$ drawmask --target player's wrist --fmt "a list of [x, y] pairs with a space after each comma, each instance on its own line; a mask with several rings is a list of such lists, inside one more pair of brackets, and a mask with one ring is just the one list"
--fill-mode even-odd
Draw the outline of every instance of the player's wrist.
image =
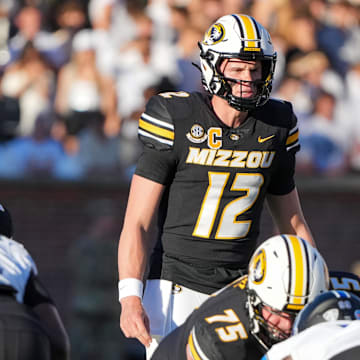
[[141, 280], [134, 278], [126, 278], [119, 281], [118, 284], [119, 302], [124, 298], [130, 296], [136, 296], [142, 299], [143, 293], [143, 283]]

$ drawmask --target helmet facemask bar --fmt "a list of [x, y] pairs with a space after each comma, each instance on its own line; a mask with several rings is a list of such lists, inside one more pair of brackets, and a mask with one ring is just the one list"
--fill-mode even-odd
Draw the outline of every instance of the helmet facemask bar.
[[267, 312], [286, 319], [288, 321], [293, 324], [298, 311], [283, 311], [274, 309], [267, 305], [256, 295], [254, 291], [248, 289], [249, 297], [249, 311], [250, 319], [252, 326], [252, 334], [258, 341], [265, 351], [269, 350], [271, 346], [288, 338], [291, 334], [291, 327], [289, 327], [289, 331], [286, 332], [270, 321], [265, 319], [263, 315], [263, 311], [265, 307]]

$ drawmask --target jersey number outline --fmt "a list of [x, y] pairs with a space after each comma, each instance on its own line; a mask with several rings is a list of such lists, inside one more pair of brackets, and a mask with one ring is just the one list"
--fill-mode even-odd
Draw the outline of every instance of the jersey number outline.
[[[245, 220], [237, 221], [236, 218], [247, 211], [253, 206], [257, 199], [264, 181], [263, 175], [259, 173], [250, 174], [248, 173], [237, 173], [229, 191], [246, 191], [245, 195], [238, 197], [226, 204], [222, 212], [216, 232], [215, 239], [233, 239], [244, 238], [250, 230], [252, 220]], [[209, 181], [209, 185], [203, 200], [194, 230], [192, 234], [194, 236], [204, 238], [209, 238], [212, 231], [224, 190], [230, 176], [230, 172], [208, 172]]]
[[358, 280], [352, 278], [342, 277], [340, 279], [337, 277], [330, 277], [330, 281], [333, 289], [336, 290], [342, 290], [359, 292], [360, 290], [360, 285]]
[[231, 342], [236, 341], [240, 338], [241, 339], [247, 339], [248, 337], [247, 331], [237, 315], [234, 310], [230, 309], [225, 309], [223, 314], [216, 315], [205, 318], [205, 321], [210, 324], [217, 322], [224, 322], [233, 324], [221, 327], [215, 328], [215, 330], [219, 338], [223, 342]]

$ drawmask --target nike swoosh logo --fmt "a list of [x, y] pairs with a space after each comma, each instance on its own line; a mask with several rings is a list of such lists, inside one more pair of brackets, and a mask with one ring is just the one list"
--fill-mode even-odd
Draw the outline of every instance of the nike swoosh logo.
[[261, 143], [265, 142], [269, 140], [274, 137], [276, 136], [274, 135], [273, 135], [263, 138], [260, 136], [258, 136], [258, 142]]

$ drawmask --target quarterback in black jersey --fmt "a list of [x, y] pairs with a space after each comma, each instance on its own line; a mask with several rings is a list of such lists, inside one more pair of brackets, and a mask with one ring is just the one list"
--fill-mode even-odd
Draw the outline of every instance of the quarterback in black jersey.
[[322, 293], [328, 292], [328, 274], [326, 265], [318, 251], [302, 239], [296, 236], [289, 235], [273, 236], [259, 246], [254, 253], [249, 265], [249, 274], [240, 278], [213, 295], [196, 310], [190, 316], [183, 324], [163, 339], [153, 355], [152, 360], [223, 360], [227, 359], [250, 360], [258, 360], [273, 344], [283, 340], [289, 336], [294, 318], [298, 311]]
[[[312, 236], [302, 212], [294, 181], [295, 155], [299, 148], [297, 120], [290, 103], [269, 99], [276, 58], [270, 36], [264, 27], [250, 16], [233, 14], [222, 17], [211, 26], [200, 44], [200, 69], [207, 94], [180, 92], [169, 92], [156, 95], [150, 99], [139, 121], [139, 138], [145, 146], [132, 180], [125, 220], [120, 238], [118, 255], [119, 277], [119, 298], [122, 307], [120, 326], [126, 336], [138, 338], [147, 347], [151, 341], [148, 314], [150, 318], [151, 335], [163, 336], [182, 323], [195, 307], [200, 305], [211, 293], [218, 290], [244, 273], [258, 237], [260, 218], [265, 200], [280, 233], [295, 234], [314, 244]], [[149, 256], [154, 245], [153, 225], [157, 221], [163, 250], [160, 280], [147, 280], [143, 304], [141, 300], [143, 293], [143, 282], [146, 278]]]

